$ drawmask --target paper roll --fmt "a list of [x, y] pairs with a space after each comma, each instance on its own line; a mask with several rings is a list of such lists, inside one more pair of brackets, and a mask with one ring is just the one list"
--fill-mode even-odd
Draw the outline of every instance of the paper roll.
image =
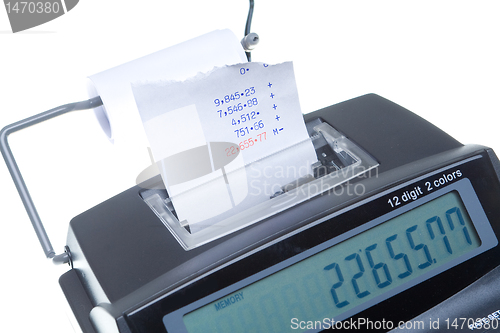
[[169, 80], [184, 80], [195, 75], [200, 72], [207, 72], [217, 67], [239, 63], [247, 62], [244, 50], [235, 35], [229, 29], [217, 30], [193, 39], [96, 74], [89, 77], [88, 90], [90, 97], [100, 96], [104, 105], [95, 109], [95, 113], [102, 128], [109, 139], [114, 143], [148, 146], [147, 140], [144, 131], [131, 88], [131, 83], [140, 81]]

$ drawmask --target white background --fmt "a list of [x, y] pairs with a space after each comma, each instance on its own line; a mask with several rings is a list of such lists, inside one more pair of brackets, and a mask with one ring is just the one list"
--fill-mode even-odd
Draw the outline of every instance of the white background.
[[[485, 144], [500, 152], [499, 123], [500, 89], [500, 6], [498, 1], [325, 1], [256, 0], [252, 30], [260, 34], [261, 42], [253, 54], [253, 60], [274, 63], [293, 60], [302, 109], [305, 113], [367, 93], [376, 93], [401, 105], [433, 123], [463, 143]], [[87, 99], [85, 77], [125, 62], [216, 29], [230, 28], [239, 38], [243, 37], [248, 5], [246, 0], [178, 1], [159, 1], [82, 0], [69, 13], [53, 21], [21, 33], [11, 34], [6, 11], [0, 8], [0, 127], [63, 104]], [[34, 200], [57, 252], [62, 252], [69, 220], [79, 213], [133, 185], [138, 172], [147, 167], [147, 160], [110, 144], [100, 130], [91, 111], [81, 111], [12, 135], [11, 144]], [[71, 332], [72, 328], [65, 314], [65, 302], [57, 284], [57, 278], [68, 267], [56, 267], [45, 259], [6, 167], [0, 162], [0, 250], [3, 255], [0, 276], [0, 318], [3, 332]]]

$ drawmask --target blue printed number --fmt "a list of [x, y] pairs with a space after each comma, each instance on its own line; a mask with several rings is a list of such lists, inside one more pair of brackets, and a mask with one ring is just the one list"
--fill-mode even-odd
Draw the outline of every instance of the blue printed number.
[[391, 236], [386, 239], [386, 245], [388, 249], [390, 255], [392, 259], [396, 260], [400, 260], [402, 259], [406, 267], [406, 271], [398, 275], [399, 278], [402, 279], [412, 274], [412, 268], [411, 266], [407, 255], [403, 253], [399, 253], [396, 255], [393, 248], [391, 243], [397, 239], [397, 234], [396, 234], [392, 236]]
[[350, 261], [355, 259], [359, 270], [359, 272], [355, 274], [351, 280], [351, 282], [354, 288], [356, 294], [358, 298], [362, 298], [370, 294], [370, 292], [366, 290], [362, 292], [361, 292], [358, 284], [356, 280], [362, 277], [364, 273], [364, 267], [362, 263], [361, 258], [358, 253], [353, 253], [345, 258], [346, 261]]
[[426, 221], [428, 232], [432, 240], [434, 240], [435, 236], [435, 235], [432, 228], [432, 223], [436, 222], [436, 223], [441, 234], [441, 235], [445, 235], [443, 237], [443, 241], [448, 253], [452, 254], [453, 252], [447, 236], [445, 234], [445, 230], [442, 223], [441, 219], [437, 216], [434, 216]]
[[418, 251], [423, 250], [427, 261], [419, 265], [418, 264], [418, 268], [423, 269], [431, 265], [432, 263], [432, 259], [429, 251], [427, 245], [421, 243], [417, 245], [414, 244], [412, 233], [417, 230], [418, 226], [414, 225], [406, 230], [406, 235], [409, 242], [410, 246], [413, 250]]
[[336, 290], [337, 289], [341, 287], [344, 281], [344, 279], [339, 266], [337, 263], [333, 263], [323, 268], [327, 271], [334, 269], [339, 281], [332, 286], [331, 290], [331, 294], [333, 298], [335, 304], [337, 308], [341, 308], [349, 304], [347, 300], [340, 302]]
[[[388, 269], [387, 264], [380, 262], [376, 264], [375, 264], [372, 256], [371, 251], [375, 250], [377, 246], [377, 244], [373, 244], [365, 249], [365, 252], [369, 262], [370, 267], [372, 268], [372, 272], [378, 287], [383, 288], [391, 284], [392, 283], [392, 279]], [[378, 270], [379, 270], [382, 269], [385, 275], [385, 281], [382, 282], [379, 275]]]

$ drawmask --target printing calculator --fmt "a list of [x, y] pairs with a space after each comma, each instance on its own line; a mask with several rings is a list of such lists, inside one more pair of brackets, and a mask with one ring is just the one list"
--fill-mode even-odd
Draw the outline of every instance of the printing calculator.
[[[234, 232], [187, 250], [168, 227], [168, 192], [149, 186], [135, 186], [75, 217], [70, 221], [67, 242], [71, 269], [60, 277], [60, 285], [84, 333], [99, 332], [142, 333], [161, 332], [175, 333], [220, 332], [318, 332], [330, 330], [399, 331], [426, 332], [434, 331], [481, 332], [497, 329], [500, 315], [500, 201], [499, 162], [492, 149], [477, 145], [463, 145], [438, 128], [404, 108], [375, 94], [368, 94], [304, 115], [304, 119], [318, 157], [314, 170], [315, 182], [324, 179], [343, 179], [326, 190], [296, 202]], [[305, 184], [292, 188], [285, 188], [268, 199], [271, 208], [293, 200]], [[367, 159], [371, 159], [368, 167], [346, 178], [345, 173], [354, 165], [360, 166]], [[159, 177], [148, 182], [162, 182]]]

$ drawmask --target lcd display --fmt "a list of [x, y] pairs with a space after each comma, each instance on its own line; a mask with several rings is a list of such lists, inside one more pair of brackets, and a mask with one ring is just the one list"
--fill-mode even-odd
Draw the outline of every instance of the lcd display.
[[363, 304], [376, 301], [380, 302], [398, 292], [408, 289], [422, 281], [422, 276], [428, 272], [449, 269], [447, 263], [463, 256], [481, 245], [481, 240], [457, 191], [452, 191], [405, 212], [301, 261], [184, 315], [183, 320], [188, 332], [192, 333], [212, 331], [221, 332], [262, 332], [266, 331], [283, 332], [297, 332], [302, 330], [293, 328], [293, 321], [322, 321], [326, 318], [338, 318]]

